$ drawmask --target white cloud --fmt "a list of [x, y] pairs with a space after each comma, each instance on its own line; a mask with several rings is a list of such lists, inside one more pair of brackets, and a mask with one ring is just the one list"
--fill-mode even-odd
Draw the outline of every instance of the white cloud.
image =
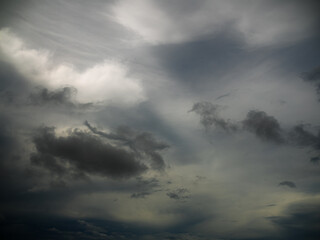
[[122, 64], [116, 61], [106, 60], [87, 69], [80, 72], [72, 65], [65, 63], [55, 64], [52, 60], [52, 55], [49, 51], [43, 50], [38, 50], [27, 48], [22, 40], [17, 37], [7, 29], [2, 29], [0, 32], [0, 49], [5, 59], [9, 62], [24, 76], [33, 83], [37, 85], [41, 85], [50, 88], [57, 88], [68, 85], [74, 86], [78, 90], [77, 99], [81, 102], [100, 102], [122, 104], [132, 104], [143, 101], [145, 97], [143, 88], [140, 81], [129, 76], [126, 67]]
[[[287, 43], [297, 41], [307, 36], [312, 32], [313, 24], [313, 18], [312, 14], [308, 14], [307, 9], [299, 4], [290, 2], [283, 2], [275, 4], [269, 4], [268, 1], [223, 1], [219, 0], [215, 1], [204, 1], [196, 2], [178, 1], [166, 3], [160, 3], [154, 0], [137, 0], [133, 1], [121, 0], [114, 5], [113, 9], [114, 20], [120, 24], [136, 33], [146, 42], [153, 44], [178, 43], [193, 40], [208, 35], [213, 35], [219, 32], [220, 29], [228, 25], [244, 38], [245, 42], [250, 46], [264, 46]], [[181, 3], [178, 7], [174, 4]], [[186, 7], [189, 11], [183, 11]]]

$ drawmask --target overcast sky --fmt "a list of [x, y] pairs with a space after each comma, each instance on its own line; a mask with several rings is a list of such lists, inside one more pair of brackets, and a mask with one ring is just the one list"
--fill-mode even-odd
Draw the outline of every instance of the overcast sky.
[[2, 239], [57, 239], [192, 240], [287, 240], [320, 240], [320, 61], [320, 6], [317, 1], [191, 0], [14, 0], [1, 2], [0, 16], [0, 235]]

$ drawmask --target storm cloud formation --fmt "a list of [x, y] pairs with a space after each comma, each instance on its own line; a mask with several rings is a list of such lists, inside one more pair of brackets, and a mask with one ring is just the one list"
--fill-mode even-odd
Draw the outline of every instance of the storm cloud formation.
[[261, 111], [255, 111], [251, 110], [253, 111], [248, 112], [246, 119], [243, 122], [244, 129], [245, 129], [252, 132], [258, 137], [264, 140], [271, 141], [275, 141], [273, 142], [279, 143], [283, 142], [283, 140], [281, 136], [281, 131], [280, 126], [278, 122], [274, 117], [270, 116], [268, 116], [265, 112]]
[[189, 198], [190, 196], [188, 195], [189, 191], [185, 188], [179, 188], [172, 191], [167, 192], [167, 196], [172, 199], [177, 200], [185, 200]]
[[320, 66], [319, 66], [308, 72], [304, 72], [301, 74], [301, 78], [305, 81], [309, 82], [315, 85], [317, 93], [319, 96], [319, 102], [320, 100]]
[[261, 111], [252, 110], [247, 113], [247, 117], [242, 122], [238, 123], [234, 122], [234, 123], [229, 120], [225, 120], [218, 115], [218, 110], [223, 108], [219, 105], [215, 105], [209, 102], [198, 102], [193, 105], [192, 111], [196, 112], [200, 117], [201, 124], [206, 128], [213, 126], [220, 128], [227, 131], [234, 130], [232, 131], [241, 130], [245, 130], [253, 133], [259, 138], [263, 140], [279, 143], [284, 141], [281, 135], [282, 131], [278, 122], [274, 117], [268, 116], [265, 112]]
[[93, 133], [111, 140], [115, 140], [129, 147], [137, 156], [142, 157], [146, 156], [151, 159], [152, 163], [151, 164], [151, 168], [159, 170], [164, 170], [165, 166], [165, 163], [162, 157], [158, 152], [165, 149], [169, 147], [169, 145], [163, 142], [160, 142], [155, 139], [151, 133], [147, 132], [138, 132], [126, 126], [118, 127], [115, 133], [106, 133], [98, 130], [94, 127], [89, 124], [88, 121], [85, 121], [85, 124]]
[[222, 119], [224, 118], [219, 117], [218, 113], [220, 109], [220, 105], [213, 105], [212, 103], [208, 102], [197, 102], [199, 103], [195, 103], [190, 111], [199, 114], [201, 117], [201, 122], [205, 128], [210, 128], [208, 127], [214, 126], [222, 129], [228, 131], [234, 131], [238, 129], [239, 128], [235, 125], [237, 124], [232, 123], [228, 120]]
[[290, 140], [291, 140], [296, 144], [299, 146], [310, 146], [314, 148], [316, 150], [320, 150], [320, 130], [318, 134], [319, 135], [316, 135], [306, 130], [305, 129], [304, 125], [301, 124], [296, 126], [290, 131]]
[[161, 186], [158, 179], [154, 178], [150, 179], [142, 179], [141, 177], [137, 177], [138, 183], [137, 190], [138, 191], [132, 194], [131, 193], [131, 198], [135, 198], [137, 199], [141, 198], [145, 198], [150, 195], [158, 191], [161, 191]]
[[283, 181], [279, 183], [279, 186], [286, 186], [290, 188], [296, 188], [296, 184], [294, 182], [290, 181]]
[[270, 219], [276, 226], [280, 227], [281, 233], [281, 237], [278, 239], [289, 240], [297, 240], [301, 239], [316, 240], [319, 238], [320, 228], [320, 215], [319, 208], [320, 210], [319, 202], [309, 201], [301, 201], [303, 202], [292, 203], [286, 210], [284, 216], [278, 216], [270, 217]]
[[37, 152], [31, 155], [31, 163], [44, 167], [50, 171], [59, 175], [62, 174], [88, 174], [99, 175], [117, 179], [133, 177], [138, 175], [147, 170], [146, 166], [138, 160], [135, 156], [124, 150], [120, 149], [102, 141], [95, 137], [85, 132], [74, 130], [66, 137], [60, 137], [56, 136], [54, 128], [45, 127], [45, 128], [40, 129], [33, 139]]
[[37, 87], [29, 96], [29, 100], [31, 105], [42, 106], [65, 107], [69, 109], [83, 109], [81, 110], [87, 109], [93, 106], [93, 103], [78, 103], [76, 100], [77, 89], [73, 87], [69, 86], [70, 87], [57, 88], [59, 89], [52, 90], [42, 87]]
[[280, 144], [284, 144], [302, 147], [309, 147], [313, 149], [318, 153], [320, 149], [320, 130], [317, 135], [316, 135], [306, 130], [303, 124], [296, 125], [289, 130], [285, 130], [281, 128], [280, 124], [276, 118], [268, 115], [262, 111], [252, 110], [248, 112], [246, 118], [242, 121], [237, 123], [230, 123], [230, 120], [226, 120], [218, 116], [217, 109], [223, 108], [219, 105], [215, 105], [209, 102], [200, 102], [194, 104], [191, 111], [193, 111], [200, 115], [200, 122], [206, 129], [210, 129], [211, 126], [217, 127], [227, 131], [232, 130], [237, 130], [248, 131], [253, 133], [262, 140]]
[[1, 0], [0, 14], [0, 239], [115, 240], [284, 240], [319, 240], [320, 156], [320, 119], [318, 98], [320, 94], [320, 3], [315, 0], [240, 0], [116, 0], [79, 1], [75, 0], [43, 1]]
[[77, 90], [75, 88], [71, 87], [63, 87], [65, 88], [58, 89], [54, 91], [50, 91], [46, 88], [38, 88], [36, 92], [31, 94], [30, 97], [31, 103], [40, 105], [48, 103], [57, 104], [72, 104], [72, 97], [76, 94]]

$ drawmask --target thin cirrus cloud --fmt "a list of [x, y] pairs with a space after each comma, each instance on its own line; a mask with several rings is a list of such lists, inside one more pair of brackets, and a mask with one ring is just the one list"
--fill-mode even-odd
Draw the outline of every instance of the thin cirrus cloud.
[[[241, 1], [235, 3], [234, 1], [199, 1], [191, 3], [184, 1], [166, 2], [162, 2], [151, 0], [136, 0], [132, 5], [132, 1], [122, 0], [116, 2], [112, 10], [112, 15], [114, 20], [128, 29], [136, 33], [145, 42], [156, 45], [161, 44], [179, 43], [194, 40], [206, 36], [213, 36], [218, 33], [223, 29], [229, 29], [237, 34], [250, 46], [268, 46], [299, 41], [312, 33], [314, 26], [314, 17], [305, 6], [294, 5], [289, 1], [273, 4], [267, 1]], [[246, 7], [243, 2], [250, 4], [250, 8]]]
[[53, 62], [52, 55], [49, 51], [32, 49], [28, 48], [22, 40], [17, 37], [8, 29], [1, 29], [0, 34], [0, 50], [6, 57], [6, 61], [13, 65], [17, 70], [33, 84], [43, 86], [51, 89], [55, 89], [67, 86], [71, 86], [77, 88], [77, 100], [80, 102], [98, 102], [107, 103], [114, 102], [127, 105], [139, 103], [145, 99], [144, 90], [139, 80], [128, 76], [128, 71], [124, 65], [116, 61], [106, 60], [91, 67], [82, 72], [77, 70], [74, 66], [64, 63], [56, 64]]

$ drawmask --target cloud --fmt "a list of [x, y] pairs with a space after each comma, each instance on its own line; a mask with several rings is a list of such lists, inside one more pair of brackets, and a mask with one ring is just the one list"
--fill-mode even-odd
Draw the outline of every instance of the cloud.
[[190, 198], [190, 196], [186, 194], [190, 193], [189, 192], [186, 188], [179, 188], [173, 191], [167, 192], [167, 196], [172, 199], [177, 200], [184, 200]]
[[223, 108], [219, 105], [215, 105], [209, 102], [199, 102], [194, 104], [191, 111], [195, 112], [200, 115], [200, 120], [203, 126], [207, 129], [212, 126], [217, 127], [226, 131], [246, 130], [252, 132], [258, 137], [263, 140], [275, 142], [280, 143], [284, 141], [281, 135], [282, 131], [278, 122], [274, 117], [268, 116], [265, 112], [252, 110], [247, 113], [247, 117], [240, 123], [234, 123], [229, 120], [225, 120], [218, 115], [219, 110]]
[[319, 199], [315, 199], [318, 201], [313, 200], [313, 201], [308, 200], [294, 203], [290, 205], [287, 208], [284, 216], [279, 216], [271, 217], [270, 219], [276, 226], [280, 227], [281, 232], [279, 233], [281, 234], [279, 239], [284, 240], [302, 239], [315, 240], [319, 239], [320, 231], [320, 210]]
[[[308, 72], [304, 72], [301, 74], [301, 78], [305, 81], [309, 82], [315, 85], [316, 86], [317, 94], [320, 96], [320, 66], [319, 66]], [[320, 97], [319, 99], [320, 102]]]
[[242, 122], [243, 124], [244, 129], [245, 129], [252, 132], [258, 137], [264, 140], [271, 141], [278, 143], [284, 142], [283, 141], [281, 134], [281, 129], [279, 124], [277, 120], [272, 116], [268, 116], [265, 112], [252, 110], [247, 113], [247, 115], [246, 119]]
[[195, 2], [191, 1], [160, 2], [153, 0], [136, 0], [132, 5], [132, 1], [122, 0], [115, 3], [112, 10], [113, 19], [126, 28], [136, 33], [144, 41], [155, 45], [160, 44], [168, 44], [186, 42], [201, 38], [218, 35], [222, 29], [226, 28], [242, 37], [249, 46], [267, 46], [293, 42], [298, 41], [312, 34], [315, 27], [316, 13], [309, 9], [308, 5], [304, 5], [297, 2], [293, 4], [289, 1], [285, 1], [280, 3], [276, 2], [261, 1], [257, 2], [245, 1], [238, 2], [230, 1], [199, 1]]
[[165, 149], [169, 147], [169, 145], [163, 142], [160, 142], [155, 139], [151, 133], [147, 132], [138, 132], [126, 126], [118, 127], [115, 133], [106, 133], [98, 130], [94, 127], [89, 124], [88, 121], [85, 121], [85, 125], [94, 133], [105, 138], [118, 141], [127, 146], [132, 150], [140, 157], [144, 157], [144, 156], [148, 157], [151, 161], [151, 168], [158, 170], [163, 170], [165, 166], [165, 163], [162, 157], [158, 152]]
[[76, 94], [77, 90], [75, 88], [71, 87], [65, 87], [63, 88], [62, 88], [51, 91], [46, 88], [38, 88], [36, 92], [32, 93], [29, 97], [32, 104], [39, 105], [50, 103], [58, 105], [63, 104], [72, 104], [72, 99]]
[[145, 99], [144, 91], [140, 81], [129, 76], [127, 68], [122, 64], [116, 61], [106, 60], [91, 67], [81, 72], [71, 65], [66, 63], [56, 64], [53, 61], [53, 54], [46, 50], [29, 49], [22, 40], [17, 37], [8, 29], [0, 29], [0, 50], [5, 57], [4, 59], [15, 67], [19, 72], [22, 75], [32, 83], [36, 85], [40, 85], [50, 89], [56, 89], [63, 88], [67, 86], [72, 86], [77, 89], [77, 100], [81, 102], [97, 102], [123, 104], [130, 105], [138, 103]]
[[70, 109], [75, 109], [75, 108], [83, 110], [88, 108], [93, 107], [93, 103], [79, 103], [75, 100], [77, 93], [77, 89], [73, 87], [69, 86], [71, 87], [67, 87], [59, 88], [54, 90], [50, 90], [46, 88], [38, 87], [30, 94], [28, 99], [30, 103], [31, 104], [37, 106], [59, 106], [66, 107]]
[[294, 182], [288, 181], [283, 181], [279, 183], [279, 186], [286, 186], [290, 188], [296, 188], [296, 184]]
[[133, 193], [131, 196], [131, 198], [144, 198], [156, 192], [161, 190], [162, 189], [158, 189], [161, 187], [158, 179], [154, 178], [148, 179], [144, 179], [140, 177], [137, 177], [138, 183], [137, 188], [137, 192]]
[[82, 175], [90, 174], [103, 176], [118, 179], [128, 178], [139, 175], [148, 169], [147, 167], [137, 159], [135, 155], [123, 149], [118, 148], [102, 141], [98, 138], [87, 133], [76, 129], [69, 133], [69, 136], [61, 137], [56, 136], [54, 128], [44, 127], [38, 131], [33, 140], [37, 151], [31, 155], [31, 162], [36, 165], [41, 166], [53, 173], [59, 174]]
[[217, 100], [222, 99], [223, 98], [228, 97], [232, 94], [231, 93], [228, 93], [221, 95], [214, 99]]
[[237, 130], [239, 128], [235, 125], [237, 124], [232, 123], [228, 120], [224, 120], [224, 119], [218, 116], [218, 113], [221, 108], [219, 105], [213, 105], [212, 103], [208, 102], [197, 102], [199, 103], [195, 103], [190, 111], [199, 114], [201, 118], [201, 122], [205, 128], [209, 128], [213, 125], [214, 126], [222, 129], [228, 131], [230, 130], [233, 131]]
[[223, 108], [219, 105], [215, 105], [209, 102], [198, 102], [193, 105], [192, 111], [200, 115], [200, 121], [205, 128], [209, 129], [213, 126], [224, 130], [228, 132], [238, 130], [238, 131], [243, 130], [254, 133], [257, 137], [263, 140], [280, 144], [280, 143], [290, 145], [302, 147], [310, 147], [318, 152], [320, 149], [320, 130], [317, 135], [305, 130], [305, 125], [299, 124], [286, 131], [282, 129], [278, 121], [275, 117], [267, 115], [265, 112], [257, 110], [252, 110], [248, 112], [246, 118], [239, 123], [232, 122], [229, 120], [225, 120], [218, 115], [218, 111]]
[[314, 157], [310, 158], [310, 162], [314, 163], [315, 164], [319, 164], [320, 160], [320, 157], [318, 156], [316, 157]]
[[309, 146], [316, 150], [320, 150], [320, 131], [318, 132], [318, 136], [314, 135], [313, 133], [309, 132], [304, 129], [304, 125], [301, 124], [296, 126], [289, 132], [289, 138], [292, 143], [299, 146], [306, 147], [304, 146]]

